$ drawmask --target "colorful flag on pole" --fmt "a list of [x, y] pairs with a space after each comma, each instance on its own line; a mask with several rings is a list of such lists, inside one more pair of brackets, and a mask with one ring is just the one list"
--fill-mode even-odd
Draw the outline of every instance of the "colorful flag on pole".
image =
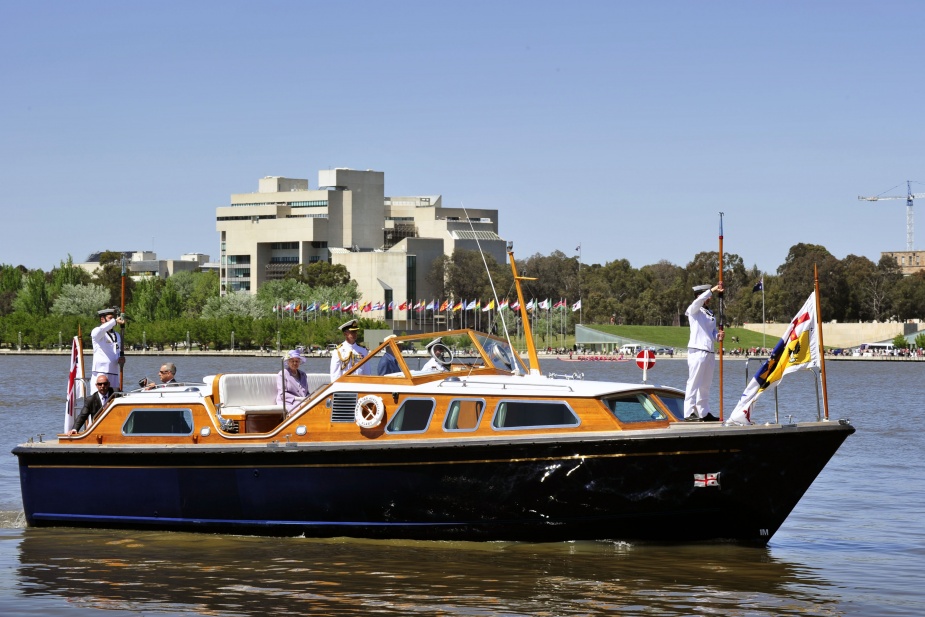
[[464, 300], [459, 300], [461, 301], [457, 301], [457, 303], [453, 305], [452, 311], [454, 312], [462, 310], [465, 302]]
[[449, 302], [448, 300], [444, 300], [440, 306], [439, 309], [440, 312], [443, 312], [447, 310], [449, 306]]
[[488, 303], [482, 308], [482, 312], [487, 312], [494, 309], [495, 305], [493, 298], [489, 303]]
[[763, 276], [759, 281], [753, 288], [753, 292], [756, 292], [763, 291]]
[[83, 355], [79, 339], [75, 336], [72, 341], [72, 346], [70, 366], [67, 389], [65, 421], [64, 424], [64, 433], [69, 433], [74, 426], [74, 422], [76, 417], [76, 402], [78, 398], [83, 398], [86, 396], [85, 385], [82, 379], [83, 373]]
[[572, 305], [572, 312], [575, 312], [581, 309], [581, 300], [579, 300]]
[[506, 297], [505, 299], [501, 300], [498, 306], [498, 311], [502, 310], [510, 308], [509, 307], [509, 301]]
[[815, 306], [815, 292], [813, 292], [795, 317], [767, 360], [749, 382], [743, 394], [728, 420], [726, 424], [752, 424], [751, 410], [758, 397], [764, 392], [775, 388], [784, 375], [800, 370], [820, 367], [820, 356], [818, 322]]

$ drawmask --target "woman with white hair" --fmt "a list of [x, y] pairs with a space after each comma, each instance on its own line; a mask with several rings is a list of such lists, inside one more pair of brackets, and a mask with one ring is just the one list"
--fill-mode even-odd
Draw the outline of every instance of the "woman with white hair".
[[300, 369], [303, 359], [300, 350], [296, 349], [288, 352], [286, 359], [286, 367], [278, 375], [280, 379], [277, 382], [278, 391], [276, 405], [282, 405], [285, 395], [285, 410], [290, 411], [310, 394], [307, 379], [306, 373]]

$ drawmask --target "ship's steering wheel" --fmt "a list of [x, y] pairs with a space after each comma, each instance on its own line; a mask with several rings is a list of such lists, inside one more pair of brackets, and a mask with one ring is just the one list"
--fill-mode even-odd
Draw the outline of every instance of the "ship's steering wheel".
[[442, 343], [436, 343], [431, 346], [430, 351], [431, 357], [444, 367], [449, 367], [455, 357], [449, 347]]

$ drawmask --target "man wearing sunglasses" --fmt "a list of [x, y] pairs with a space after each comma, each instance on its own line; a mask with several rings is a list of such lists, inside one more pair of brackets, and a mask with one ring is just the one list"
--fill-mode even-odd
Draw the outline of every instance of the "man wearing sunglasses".
[[146, 389], [152, 389], [156, 387], [178, 385], [175, 379], [176, 367], [174, 363], [165, 363], [160, 367], [159, 374], [160, 383], [158, 383], [145, 379], [144, 378], [140, 384]]
[[92, 423], [99, 413], [108, 403], [113, 397], [114, 391], [107, 375], [102, 374], [95, 377], [95, 392], [87, 396], [82, 410], [76, 419], [74, 425], [69, 434], [75, 436], [88, 420]]

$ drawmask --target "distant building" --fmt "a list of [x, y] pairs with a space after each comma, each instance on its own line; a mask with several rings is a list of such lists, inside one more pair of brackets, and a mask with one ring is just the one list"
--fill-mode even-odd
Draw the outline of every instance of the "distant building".
[[[384, 189], [384, 172], [339, 168], [318, 171], [318, 189], [310, 189], [307, 180], [271, 176], [259, 179], [257, 193], [231, 194], [230, 205], [216, 208], [216, 227], [220, 235], [221, 293], [245, 291], [254, 294], [264, 282], [281, 279], [296, 265], [322, 261], [344, 265], [358, 284], [362, 300], [383, 303], [436, 298], [438, 293], [425, 281], [433, 261], [458, 249], [478, 250], [478, 245], [500, 263], [506, 263], [506, 243], [498, 234], [498, 211], [483, 209], [464, 209], [443, 207], [440, 195], [386, 197]], [[393, 315], [387, 312], [385, 319], [406, 319], [409, 315]]]
[[[127, 274], [134, 280], [138, 280], [148, 277], [156, 276], [160, 278], [166, 278], [178, 272], [217, 269], [214, 264], [210, 267], [208, 255], [197, 253], [188, 253], [183, 255], [177, 260], [161, 260], [157, 259], [156, 253], [151, 251], [108, 251], [122, 254], [126, 261]], [[100, 266], [100, 258], [103, 252], [92, 253], [83, 263], [74, 264], [93, 274]]]
[[925, 270], [925, 260], [923, 260], [923, 253], [919, 251], [894, 251], [892, 252], [883, 252], [881, 255], [895, 260], [896, 264], [900, 267], [901, 272], [905, 277], [920, 271]]

